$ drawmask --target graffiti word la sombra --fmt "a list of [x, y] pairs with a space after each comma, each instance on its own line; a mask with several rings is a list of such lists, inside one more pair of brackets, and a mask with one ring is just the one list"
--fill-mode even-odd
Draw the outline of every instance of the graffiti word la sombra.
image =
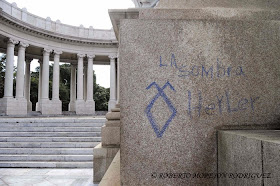
[[[253, 97], [255, 96], [248, 97], [236, 98], [236, 96], [233, 100], [233, 95], [231, 95], [229, 91], [224, 91], [226, 92], [222, 95], [216, 95], [216, 99], [215, 99], [211, 101], [204, 101], [201, 91], [198, 91], [198, 94], [194, 94], [193, 95], [191, 91], [188, 91], [188, 102], [187, 106], [188, 106], [187, 112], [191, 119], [194, 115], [199, 117], [203, 114], [212, 115], [217, 115], [217, 114], [221, 115], [224, 113], [243, 112], [247, 110], [254, 112], [255, 108], [255, 104], [256, 104], [260, 97]], [[193, 100], [197, 100], [195, 104]]]
[[178, 76], [183, 78], [190, 77], [196, 77], [209, 78], [213, 79], [214, 77], [221, 78], [226, 77], [241, 76], [245, 76], [244, 70], [242, 66], [234, 67], [230, 66], [224, 67], [219, 59], [217, 59], [216, 64], [216, 65], [207, 66], [201, 65], [197, 65], [189, 66], [185, 65], [179, 66], [176, 61], [175, 55], [173, 53], [171, 56], [170, 63], [166, 62], [163, 62], [161, 55], [160, 58], [160, 62], [159, 66], [162, 67], [172, 67], [178, 70], [179, 74]]

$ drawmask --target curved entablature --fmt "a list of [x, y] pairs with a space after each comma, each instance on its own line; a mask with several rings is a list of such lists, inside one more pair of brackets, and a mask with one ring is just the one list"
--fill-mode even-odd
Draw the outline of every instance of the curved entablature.
[[[118, 43], [115, 37], [113, 30], [99, 30], [91, 28], [76, 27], [62, 24], [58, 21], [54, 22], [49, 19], [43, 19], [35, 15], [28, 13], [25, 8], [21, 9], [17, 8], [15, 3], [11, 4], [4, 0], [0, 0], [0, 52], [6, 53], [7, 47], [7, 41], [11, 38], [27, 44], [28, 42], [29, 46], [26, 50], [26, 56], [35, 59], [42, 59], [42, 52], [44, 48], [49, 48], [53, 50], [58, 50], [63, 52], [61, 56], [61, 62], [77, 63], [77, 53], [93, 54], [96, 56], [94, 60], [94, 64], [109, 64], [110, 62], [109, 55], [117, 54], [118, 48]], [[17, 55], [17, 49], [14, 54]]]
[[3, 17], [12, 21], [19, 25], [43, 34], [49, 35], [53, 37], [57, 37], [62, 39], [75, 40], [86, 42], [92, 42], [94, 41], [99, 42], [101, 41], [105, 43], [116, 43], [117, 41], [113, 30], [95, 29], [92, 27], [88, 28], [84, 28], [82, 25], [79, 27], [63, 24], [58, 20], [53, 22], [49, 17], [45, 19], [35, 15], [27, 12], [26, 8], [21, 9], [17, 7], [16, 3], [11, 4], [4, 0], [0, 0], [1, 17]]

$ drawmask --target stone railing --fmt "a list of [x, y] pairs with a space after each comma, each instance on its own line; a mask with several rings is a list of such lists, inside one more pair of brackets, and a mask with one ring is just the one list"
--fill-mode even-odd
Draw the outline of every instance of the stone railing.
[[136, 8], [152, 8], [156, 6], [156, 4], [160, 1], [158, 0], [132, 0], [135, 5]]
[[103, 40], [116, 40], [116, 38], [113, 30], [93, 29], [93, 27], [86, 28], [82, 25], [79, 27], [63, 24], [58, 20], [56, 21], [52, 21], [49, 17], [45, 19], [41, 17], [35, 15], [28, 12], [26, 8], [21, 9], [17, 7], [16, 3], [11, 4], [4, 0], [0, 0], [0, 8], [4, 12], [19, 20], [37, 28], [56, 33], [60, 34], [74, 37], [78, 37], [86, 39]]

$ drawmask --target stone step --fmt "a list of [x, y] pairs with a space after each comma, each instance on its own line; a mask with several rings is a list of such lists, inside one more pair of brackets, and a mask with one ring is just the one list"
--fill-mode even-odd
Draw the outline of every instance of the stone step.
[[6, 123], [0, 122], [0, 128], [5, 127], [38, 127], [103, 127], [101, 126], [105, 125], [105, 120], [104, 122], [100, 122], [86, 123], [61, 123], [63, 122], [57, 123], [54, 122], [50, 123], [25, 123], [27, 122], [19, 123], [14, 123], [16, 122], [10, 123]]
[[1, 123], [105, 123], [106, 121], [105, 117], [103, 118], [99, 117], [99, 118], [63, 118], [55, 117], [51, 118], [47, 118], [43, 117], [45, 118], [1, 118]]
[[11, 167], [26, 168], [93, 168], [93, 148], [98, 144], [100, 144], [101, 138], [101, 127], [105, 124], [106, 118], [79, 118], [75, 117], [73, 118], [1, 118], [0, 127], [0, 167], [6, 167], [13, 168]]
[[101, 132], [101, 127], [17, 127], [8, 126], [4, 127], [0, 127], [0, 132]]
[[86, 162], [35, 162], [37, 161], [29, 162], [20, 162], [6, 161], [2, 161], [4, 162], [0, 162], [0, 167], [3, 168], [10, 168], [14, 167], [21, 168], [91, 168], [93, 167], [93, 163], [92, 161]]
[[67, 162], [80, 161], [78, 162], [92, 161], [93, 159], [93, 155], [0, 155], [0, 162], [3, 161], [19, 161], [17, 162], [24, 161], [22, 162], [29, 161], [56, 161]]
[[101, 137], [0, 137], [0, 142], [101, 142]]
[[28, 155], [32, 154], [33, 155], [92, 155], [93, 153], [93, 148], [0, 148], [0, 153], [1, 155], [8, 154], [15, 154]]
[[0, 132], [0, 137], [36, 137], [100, 137], [101, 135], [101, 133], [99, 132]]
[[0, 148], [94, 148], [97, 144], [98, 146], [99, 142], [75, 142], [77, 143], [69, 142], [0, 142]]

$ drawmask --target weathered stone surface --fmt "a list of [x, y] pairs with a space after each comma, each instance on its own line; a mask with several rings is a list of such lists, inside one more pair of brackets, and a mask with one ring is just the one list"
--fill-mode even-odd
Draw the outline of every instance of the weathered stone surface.
[[93, 163], [94, 172], [93, 170], [94, 175], [93, 179], [94, 183], [99, 183], [104, 175], [106, 171], [110, 165], [116, 154], [119, 150], [119, 148], [108, 148], [102, 147], [101, 143], [95, 147], [93, 151], [94, 152]]
[[277, 185], [279, 182], [280, 172], [279, 165], [280, 161], [279, 157], [280, 147], [280, 130], [234, 130], [230, 131], [218, 131], [218, 171], [222, 176], [218, 180], [218, 185], [260, 185]]
[[42, 99], [40, 103], [41, 103], [41, 113], [44, 115], [55, 115], [59, 114], [58, 115], [62, 114], [62, 102], [60, 100], [56, 100]]
[[175, 9], [140, 9], [139, 12], [139, 19], [172, 19], [179, 20], [183, 19], [188, 20], [211, 20], [215, 19], [220, 20], [249, 20], [253, 21], [268, 20], [279, 20], [280, 18], [280, 12], [277, 10], [269, 10], [271, 9], [259, 11], [255, 9], [240, 9], [226, 8], [214, 7], [216, 8], [198, 9], [184, 9], [179, 11]]
[[22, 98], [23, 99], [11, 98], [5, 98], [5, 97], [0, 100], [0, 111], [6, 114], [7, 115], [15, 116], [16, 115], [26, 115], [27, 113], [27, 103], [26, 99]]
[[115, 146], [119, 147], [120, 143], [120, 129], [119, 125], [118, 127], [111, 127], [103, 126], [101, 130], [102, 138], [102, 146]]
[[106, 118], [107, 120], [105, 124], [106, 125], [102, 127], [101, 133], [102, 139], [102, 143], [94, 149], [94, 182], [100, 182], [105, 173], [106, 172], [114, 157], [120, 147], [120, 105], [116, 103], [116, 109], [110, 109], [114, 112], [110, 112], [106, 114]]
[[235, 174], [242, 173], [262, 173], [261, 141], [255, 139], [251, 139], [245, 136], [236, 135], [229, 132], [224, 132], [222, 131], [218, 133], [218, 172], [222, 174], [225, 173], [229, 174], [233, 174], [232, 177], [227, 176], [225, 177], [219, 178], [218, 185], [222, 186], [225, 185], [261, 185], [263, 179], [242, 179], [234, 178]]
[[120, 127], [120, 120], [109, 120], [111, 121], [106, 121], [105, 125], [107, 126], [105, 127]]
[[278, 185], [280, 182], [280, 141], [279, 137], [280, 135], [278, 130], [277, 137], [278, 135], [278, 140], [270, 141], [263, 141], [263, 171], [266, 173], [271, 173], [271, 179], [265, 179], [264, 181], [264, 185]]
[[108, 112], [106, 115], [106, 119], [109, 120], [120, 120], [120, 112]]
[[120, 86], [121, 120], [121, 180], [123, 185], [217, 185], [217, 179], [156, 179], [151, 176], [152, 173], [189, 173], [217, 172], [216, 139], [215, 132], [217, 128], [229, 128], [243, 125], [256, 127], [275, 123], [279, 121], [280, 110], [279, 105], [280, 96], [279, 91], [280, 82], [279, 51], [279, 23], [275, 21], [264, 21], [220, 20], [122, 20], [120, 28], [121, 43], [120, 48]]
[[280, 2], [277, 0], [263, 1], [265, 0], [245, 0], [247, 1], [241, 0], [160, 0], [156, 8], [182, 9], [187, 8], [200, 8], [221, 7], [233, 8], [254, 9], [274, 9], [279, 10], [280, 8]]
[[120, 108], [112, 108], [111, 111], [114, 112], [120, 112]]
[[83, 115], [94, 115], [95, 113], [95, 103], [92, 99], [91, 101], [77, 100], [75, 103], [76, 114]]
[[118, 152], [114, 158], [111, 164], [106, 172], [99, 185], [100, 186], [120, 186], [120, 153], [118, 150]]

